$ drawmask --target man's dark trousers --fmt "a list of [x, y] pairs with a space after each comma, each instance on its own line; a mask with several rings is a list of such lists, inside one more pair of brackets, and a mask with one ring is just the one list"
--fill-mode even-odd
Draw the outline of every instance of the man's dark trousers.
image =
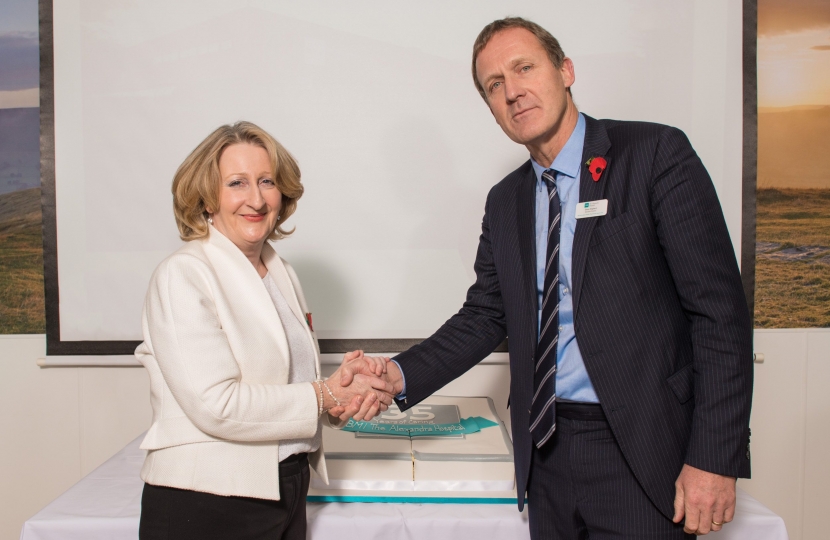
[[560, 404], [557, 417], [557, 432], [542, 449], [533, 449], [531, 473], [528, 485], [528, 510], [531, 538], [551, 540], [670, 539], [687, 540], [695, 537], [683, 533], [683, 524], [673, 524], [656, 508], [631, 472], [598, 405]]

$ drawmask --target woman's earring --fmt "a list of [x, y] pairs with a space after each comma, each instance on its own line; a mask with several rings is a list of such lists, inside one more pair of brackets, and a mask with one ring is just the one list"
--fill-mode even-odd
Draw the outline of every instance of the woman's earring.
[[208, 217], [207, 220], [209, 224], [213, 224], [213, 221], [211, 217]]
[[277, 220], [278, 222], [281, 218], [281, 215], [278, 215]]

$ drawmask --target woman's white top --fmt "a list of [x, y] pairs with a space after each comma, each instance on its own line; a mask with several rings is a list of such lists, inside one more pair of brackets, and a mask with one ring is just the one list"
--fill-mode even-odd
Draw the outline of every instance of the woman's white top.
[[[284, 441], [313, 440], [321, 433], [316, 389], [312, 384], [291, 384], [297, 377], [320, 378], [319, 351], [313, 330], [302, 324], [290, 326], [290, 340], [283, 321], [303, 321], [308, 310], [296, 273], [266, 242], [261, 257], [290, 314], [280, 314], [254, 266], [234, 244], [211, 225], [209, 238], [188, 242], [157, 266], [148, 288], [142, 320], [144, 341], [136, 350], [136, 356], [149, 372], [153, 421], [140, 447], [148, 451], [140, 476], [146, 483], [217, 494], [279, 500], [279, 462]], [[322, 446], [308, 456], [311, 467], [323, 478], [327, 478]], [[310, 374], [292, 369], [292, 358], [305, 358], [296, 365], [310, 366]]]
[[[296, 316], [291, 310], [271, 275], [268, 272], [262, 280], [274, 304], [281, 321], [288, 342], [289, 352], [289, 384], [308, 383], [316, 379], [315, 360], [314, 351], [307, 337], [306, 322], [298, 320]], [[280, 441], [279, 452], [279, 460], [282, 461], [291, 455], [303, 452], [310, 453], [315, 451], [321, 446], [322, 436], [320, 425], [312, 438], [305, 438], [291, 439]]]

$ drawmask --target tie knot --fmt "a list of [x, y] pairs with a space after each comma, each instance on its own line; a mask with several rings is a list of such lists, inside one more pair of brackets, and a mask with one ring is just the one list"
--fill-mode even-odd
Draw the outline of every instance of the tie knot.
[[542, 178], [548, 185], [548, 187], [555, 186], [556, 171], [552, 169], [547, 169], [541, 174]]

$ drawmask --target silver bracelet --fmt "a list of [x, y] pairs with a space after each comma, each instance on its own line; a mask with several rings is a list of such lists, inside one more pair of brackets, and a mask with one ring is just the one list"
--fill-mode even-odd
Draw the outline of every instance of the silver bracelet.
[[317, 385], [319, 392], [319, 398], [318, 417], [322, 415], [324, 411], [323, 408], [323, 401], [324, 401], [323, 397], [322, 380], [314, 380], [316, 381], [312, 381]]
[[325, 381], [322, 381], [322, 384], [325, 388], [328, 393], [335, 402], [338, 407], [342, 406], [341, 405], [339, 401], [334, 395], [330, 389]]

